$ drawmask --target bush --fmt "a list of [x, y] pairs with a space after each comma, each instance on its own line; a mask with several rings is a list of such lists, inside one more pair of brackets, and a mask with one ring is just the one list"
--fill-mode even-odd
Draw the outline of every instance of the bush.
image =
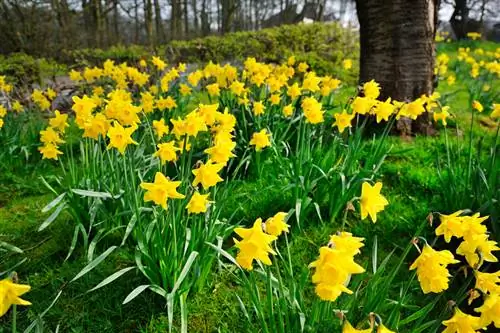
[[[358, 73], [346, 73], [342, 70], [340, 65], [343, 58], [348, 55], [354, 59], [358, 58], [359, 50], [356, 32], [343, 28], [335, 23], [326, 24], [320, 23], [310, 24], [288, 25], [257, 31], [250, 31], [230, 33], [223, 36], [212, 36], [185, 41], [173, 41], [158, 48], [157, 53], [171, 63], [181, 62], [199, 64], [199, 63], [232, 61], [240, 62], [249, 57], [254, 57], [259, 61], [275, 63], [280, 62], [293, 54], [299, 61], [307, 61], [311, 68], [319, 74], [332, 74], [344, 80], [354, 81]], [[101, 49], [91, 49], [69, 50], [63, 52], [63, 62], [91, 66], [99, 65], [108, 58], [117, 62], [124, 62], [133, 63], [152, 54], [146, 47], [137, 45], [127, 46], [118, 45], [105, 50]]]
[[27, 86], [34, 84], [41, 84], [45, 78], [49, 78], [59, 74], [63, 74], [67, 72], [67, 67], [54, 61], [55, 60], [42, 58], [38, 59], [24, 53], [15, 53], [5, 57], [0, 55], [0, 75], [4, 75], [8, 77], [11, 82], [18, 87]]

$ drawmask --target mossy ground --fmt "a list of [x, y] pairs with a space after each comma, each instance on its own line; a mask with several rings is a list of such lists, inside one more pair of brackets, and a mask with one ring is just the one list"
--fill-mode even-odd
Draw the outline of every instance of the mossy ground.
[[[23, 283], [29, 283], [33, 288], [26, 298], [33, 302], [32, 307], [19, 308], [19, 319], [21, 327], [25, 327], [48, 307], [58, 292], [62, 291], [59, 300], [44, 318], [47, 328], [54, 331], [58, 325], [61, 332], [165, 332], [168, 328], [165, 301], [152, 292], [144, 293], [129, 304], [121, 304], [132, 288], [148, 282], [139, 274], [116, 280], [112, 285], [90, 293], [86, 292], [116, 270], [134, 265], [132, 250], [125, 248], [115, 253], [89, 274], [74, 282], [68, 283], [86, 264], [78, 253], [65, 260], [71, 241], [73, 230], [69, 216], [61, 216], [57, 222], [42, 232], [36, 231], [46, 217], [40, 210], [54, 197], [41, 181], [41, 176], [50, 180], [50, 175], [57, 171], [57, 166], [44, 162], [22, 168], [16, 163], [5, 161], [0, 168], [0, 240], [13, 244], [24, 250], [24, 255], [12, 254], [0, 259], [0, 268], [7, 267], [26, 257], [25, 262], [16, 269]], [[365, 221], [360, 222], [355, 212], [349, 220], [352, 232], [367, 239], [366, 247], [370, 249], [373, 235], [377, 235], [381, 257], [396, 247], [402, 247], [411, 239], [415, 230], [426, 218], [429, 213], [440, 209], [440, 184], [437, 177], [436, 158], [446, 150], [442, 129], [437, 137], [390, 138], [391, 152], [381, 170], [384, 192], [391, 204], [380, 216], [378, 223], [374, 226]], [[243, 332], [245, 322], [235, 297], [239, 287], [228, 272], [221, 271], [214, 275], [208, 287], [189, 298], [189, 332]], [[264, 180], [240, 181], [236, 183], [232, 199], [224, 205], [227, 212], [236, 211], [234, 221], [249, 222], [260, 216], [267, 217], [284, 208], [289, 207], [288, 199], [280, 189], [279, 177], [270, 170]], [[296, 237], [292, 230], [291, 251], [296, 266], [304, 265], [312, 261], [318, 249], [338, 226], [310, 222]], [[470, 122], [467, 93], [461, 92], [449, 104], [461, 129], [460, 135], [467, 135]], [[473, 129], [475, 133], [492, 137], [495, 129], [490, 126], [487, 115], [481, 115], [476, 121]], [[9, 332], [10, 317], [0, 319], [0, 332]], [[437, 89], [443, 94], [457, 88], [443, 84]], [[444, 46], [448, 52], [456, 52], [457, 47], [453, 44]], [[449, 131], [451, 137], [457, 135]]]

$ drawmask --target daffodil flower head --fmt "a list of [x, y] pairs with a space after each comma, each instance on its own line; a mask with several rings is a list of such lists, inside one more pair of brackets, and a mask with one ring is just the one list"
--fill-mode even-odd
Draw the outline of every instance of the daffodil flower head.
[[19, 297], [26, 293], [32, 288], [28, 285], [17, 284], [8, 279], [0, 280], [0, 317], [6, 314], [9, 309], [12, 305], [21, 305], [28, 306], [32, 304], [28, 301], [24, 300]]
[[252, 228], [236, 228], [235, 233], [243, 239], [239, 240], [234, 239], [235, 243], [235, 246], [239, 251], [236, 258], [237, 263], [243, 268], [247, 270], [253, 270], [253, 261], [257, 260], [266, 265], [271, 265], [272, 263], [269, 254], [276, 254], [271, 246], [272, 242], [276, 240], [276, 236], [266, 234], [263, 230], [262, 219], [258, 218], [254, 223]]
[[364, 219], [369, 215], [372, 220], [374, 224], [377, 220], [377, 213], [383, 211], [385, 207], [389, 204], [387, 200], [384, 196], [380, 194], [382, 187], [382, 183], [378, 181], [375, 185], [371, 186], [367, 181], [362, 184], [362, 188], [360, 200], [361, 214], [361, 218]]

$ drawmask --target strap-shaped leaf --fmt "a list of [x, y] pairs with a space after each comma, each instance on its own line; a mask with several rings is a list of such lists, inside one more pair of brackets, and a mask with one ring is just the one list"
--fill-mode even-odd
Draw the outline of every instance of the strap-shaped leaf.
[[122, 304], [126, 304], [133, 300], [135, 298], [145, 290], [149, 288], [151, 286], [149, 285], [141, 285], [134, 289], [125, 299]]
[[102, 262], [108, 256], [118, 247], [116, 246], [111, 246], [111, 247], [106, 250], [106, 251], [96, 258], [81, 270], [70, 282], [73, 282], [77, 280], [89, 272]]
[[112, 282], [131, 270], [137, 268], [135, 267], [128, 267], [123, 269], [122, 269], [109, 276], [106, 278], [93, 288], [89, 290], [89, 292], [94, 291], [103, 287]]

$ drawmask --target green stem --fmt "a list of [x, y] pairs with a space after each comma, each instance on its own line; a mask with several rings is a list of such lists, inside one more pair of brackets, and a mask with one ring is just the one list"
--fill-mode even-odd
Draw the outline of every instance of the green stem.
[[13, 311], [12, 312], [13, 317], [12, 318], [12, 333], [16, 333], [17, 331], [17, 306], [15, 303], [12, 308]]

